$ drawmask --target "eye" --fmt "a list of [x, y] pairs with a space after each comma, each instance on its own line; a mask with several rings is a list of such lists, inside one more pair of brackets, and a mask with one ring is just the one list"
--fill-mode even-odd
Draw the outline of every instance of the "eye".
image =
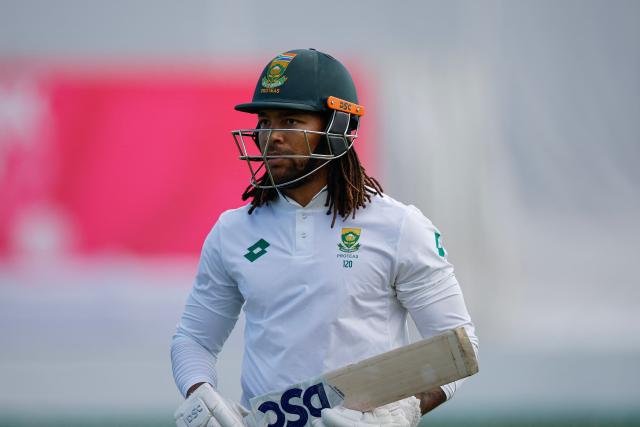
[[294, 118], [287, 118], [285, 121], [287, 125], [292, 126], [298, 125], [300, 122], [300, 121]]
[[258, 124], [258, 128], [267, 128], [269, 127], [271, 123], [270, 120], [263, 118], [264, 119], [259, 119]]

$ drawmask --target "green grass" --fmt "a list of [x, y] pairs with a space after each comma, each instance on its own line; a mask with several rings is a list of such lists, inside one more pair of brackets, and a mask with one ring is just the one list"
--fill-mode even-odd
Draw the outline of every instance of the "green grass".
[[54, 418], [47, 418], [40, 415], [36, 418], [16, 417], [3, 417], [0, 421], [0, 427], [98, 427], [175, 427], [175, 422], [171, 419], [167, 417], [140, 417], [138, 416], [129, 418], [111, 417], [92, 417], [88, 416], [82, 419], [72, 418], [66, 418], [57, 416]]
[[[433, 417], [431, 420], [427, 415], [418, 427], [538, 427], [640, 427], [640, 414], [608, 416], [584, 417], [573, 415], [540, 416], [522, 415], [503, 416], [494, 418], [485, 416], [476, 419], [468, 417], [452, 418]], [[128, 417], [115, 415], [111, 416], [95, 416], [87, 415], [80, 417], [70, 417], [56, 416], [51, 418], [41, 415], [33, 417], [1, 415], [0, 427], [157, 427], [174, 427], [175, 424], [168, 413], [164, 416], [143, 416], [139, 415]]]
[[428, 418], [424, 418], [419, 427], [633, 427], [640, 426], [640, 418], [628, 419], [595, 419], [574, 417], [550, 418], [533, 418], [527, 417], [519, 418], [513, 417], [511, 418], [481, 419], [482, 420], [466, 419], [454, 419], [429, 421]]

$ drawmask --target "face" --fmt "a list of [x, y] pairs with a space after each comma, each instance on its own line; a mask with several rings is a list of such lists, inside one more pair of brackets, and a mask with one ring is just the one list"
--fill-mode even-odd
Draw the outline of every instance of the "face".
[[[308, 156], [315, 151], [323, 136], [317, 134], [301, 132], [305, 131], [324, 131], [327, 124], [323, 115], [316, 113], [293, 110], [266, 110], [258, 113], [258, 128], [263, 129], [274, 129], [270, 132], [265, 131], [259, 132], [258, 141], [262, 152], [269, 156], [296, 155]], [[307, 158], [275, 158], [268, 160], [267, 165], [276, 184], [287, 182], [302, 176], [314, 168], [317, 161]], [[278, 129], [294, 129], [292, 130], [276, 130]]]

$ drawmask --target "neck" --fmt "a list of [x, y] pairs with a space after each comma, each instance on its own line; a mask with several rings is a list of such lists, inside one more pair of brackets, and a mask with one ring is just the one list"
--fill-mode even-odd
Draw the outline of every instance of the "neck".
[[311, 176], [314, 177], [309, 181], [298, 187], [287, 189], [283, 189], [282, 192], [288, 197], [296, 201], [301, 206], [306, 206], [323, 187], [327, 185], [327, 172], [326, 168], [322, 168]]

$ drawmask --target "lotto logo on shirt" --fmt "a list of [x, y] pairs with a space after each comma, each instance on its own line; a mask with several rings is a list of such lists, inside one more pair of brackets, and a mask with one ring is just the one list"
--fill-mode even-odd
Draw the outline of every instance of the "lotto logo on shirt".
[[342, 403], [343, 397], [337, 390], [329, 386], [321, 378], [295, 385], [282, 392], [271, 393], [251, 399], [252, 416], [256, 426], [279, 427], [303, 427], [311, 424], [311, 419], [320, 417], [322, 409], [333, 407]]
[[267, 248], [271, 245], [267, 241], [261, 238], [255, 243], [251, 246], [247, 248], [247, 253], [243, 256], [252, 263], [262, 256], [267, 253]]

